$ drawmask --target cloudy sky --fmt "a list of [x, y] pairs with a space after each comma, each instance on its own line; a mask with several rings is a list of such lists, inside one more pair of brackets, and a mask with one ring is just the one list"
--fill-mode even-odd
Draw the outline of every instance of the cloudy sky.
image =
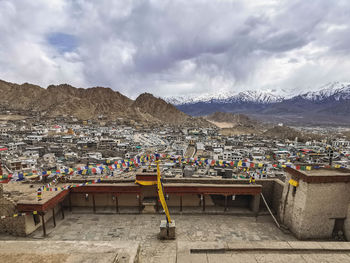
[[317, 88], [331, 81], [350, 81], [350, 0], [299, 0], [234, 1], [226, 0], [189, 1], [161, 0], [101, 0], [97, 1], [79, 0], [0, 0], [0, 79], [18, 83], [29, 82], [45, 87], [50, 84], [68, 83], [78, 87], [107, 86], [134, 98], [142, 92], [150, 92], [158, 96], [188, 95], [226, 91], [259, 90], [270, 89], [300, 91]]

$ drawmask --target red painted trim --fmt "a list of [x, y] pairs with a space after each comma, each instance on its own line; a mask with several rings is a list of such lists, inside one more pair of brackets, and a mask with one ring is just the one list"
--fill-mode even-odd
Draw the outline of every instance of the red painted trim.
[[34, 204], [22, 203], [18, 203], [16, 207], [19, 212], [24, 212], [33, 211], [44, 212], [57, 206], [58, 203], [62, 202], [69, 192], [68, 190], [65, 190], [58, 193], [58, 194], [46, 202], [42, 204]]
[[179, 187], [177, 186], [173, 186], [169, 185], [171, 186], [164, 186], [164, 192], [168, 193], [181, 194], [211, 194], [234, 195], [256, 195], [261, 193], [262, 191], [262, 187], [253, 185], [248, 187], [233, 186], [218, 187], [212, 186], [208, 187], [204, 186], [183, 186]]
[[137, 175], [136, 178], [136, 180], [143, 181], [157, 181], [157, 176], [147, 175]]
[[91, 185], [87, 186], [83, 186], [74, 188], [70, 188], [71, 193], [137, 193], [137, 194], [141, 193], [141, 187], [138, 185], [133, 186], [129, 185], [128, 186], [118, 185]]

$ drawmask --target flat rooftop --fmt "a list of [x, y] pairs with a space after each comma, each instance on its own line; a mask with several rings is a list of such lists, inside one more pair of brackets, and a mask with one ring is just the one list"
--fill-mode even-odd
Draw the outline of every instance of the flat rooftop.
[[342, 168], [326, 168], [328, 167], [320, 168], [313, 168], [310, 170], [302, 170], [304, 171], [294, 169], [286, 166], [285, 171], [291, 175], [292, 179], [297, 180], [301, 180], [308, 183], [327, 183], [350, 182], [350, 169]]
[[[12, 182], [7, 184], [3, 184], [3, 190], [5, 195], [9, 195], [9, 198], [13, 200], [16, 203], [23, 202], [33, 204], [43, 204], [51, 199], [61, 192], [62, 191], [48, 191], [42, 192], [42, 200], [38, 201], [37, 195], [37, 191], [40, 186], [42, 186], [42, 184], [27, 184], [16, 182]], [[60, 184], [56, 186], [53, 187], [61, 187], [65, 184]]]
[[313, 169], [309, 171], [300, 171], [303, 173], [307, 175], [308, 176], [350, 176], [350, 171], [349, 169], [341, 168], [320, 168], [318, 169]]

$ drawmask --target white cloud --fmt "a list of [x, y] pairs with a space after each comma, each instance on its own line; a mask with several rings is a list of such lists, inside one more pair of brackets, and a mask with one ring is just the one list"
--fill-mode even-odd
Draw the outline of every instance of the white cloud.
[[[349, 69], [350, 29], [348, 17], [350, 9], [350, 2], [344, 0], [334, 1], [323, 0], [317, 1], [249, 1], [245, 0], [237, 1], [199, 1], [142, 0], [118, 1], [61, 0], [49, 1], [20, 1], [0, 0], [0, 78], [14, 82], [30, 82], [44, 86], [51, 84], [68, 83], [81, 87], [96, 86], [109, 86], [131, 97], [146, 91], [160, 96], [222, 92], [231, 90], [260, 89], [267, 88], [301, 90], [311, 87], [316, 87], [333, 80], [347, 81]], [[48, 41], [48, 36], [58, 33], [71, 36], [77, 43], [71, 47], [62, 49]]]

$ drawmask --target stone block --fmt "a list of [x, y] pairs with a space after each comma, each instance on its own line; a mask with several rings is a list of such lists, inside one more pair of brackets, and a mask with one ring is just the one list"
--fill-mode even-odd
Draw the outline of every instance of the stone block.
[[168, 233], [168, 239], [175, 239], [175, 235], [176, 229], [175, 224], [175, 220], [171, 220], [173, 221], [170, 223], [169, 222]]
[[167, 231], [168, 233], [167, 228], [167, 221], [165, 220], [161, 220], [160, 227], [160, 236], [159, 234], [160, 239], [167, 239], [168, 234]]
[[174, 220], [168, 225], [166, 220], [161, 220], [160, 229], [160, 236], [159, 234], [160, 239], [175, 239], [175, 222]]

